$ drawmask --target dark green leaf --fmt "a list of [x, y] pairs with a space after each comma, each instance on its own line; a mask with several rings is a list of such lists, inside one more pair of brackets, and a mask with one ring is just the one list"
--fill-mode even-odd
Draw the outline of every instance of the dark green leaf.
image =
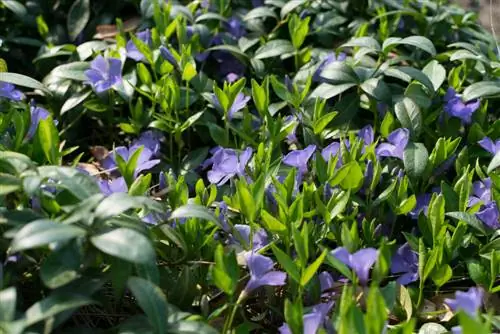
[[422, 118], [420, 110], [416, 103], [411, 99], [406, 97], [401, 101], [395, 104], [395, 111], [396, 115], [402, 126], [410, 131], [412, 138], [417, 138], [422, 130]]
[[71, 41], [74, 41], [83, 30], [87, 24], [89, 20], [90, 16], [90, 0], [75, 0], [69, 10], [67, 21], [67, 27], [69, 36]]
[[483, 81], [477, 82], [472, 84], [465, 89], [463, 93], [463, 100], [468, 101], [473, 100], [478, 98], [500, 96], [500, 86], [499, 82], [489, 81]]
[[155, 261], [155, 252], [150, 240], [142, 234], [134, 230], [126, 228], [118, 228], [102, 234], [92, 237], [91, 241], [94, 246], [106, 254], [128, 261], [136, 263], [149, 263]]
[[295, 49], [294, 48], [290, 41], [282, 39], [274, 40], [268, 42], [256, 50], [254, 58], [257, 59], [264, 59], [273, 57], [282, 56], [288, 54], [293, 53]]
[[81, 228], [71, 225], [65, 225], [48, 220], [42, 219], [29, 223], [16, 233], [11, 245], [11, 252], [17, 252], [23, 250], [35, 248], [46, 245], [50, 243], [63, 241], [87, 235], [86, 231]]
[[160, 288], [147, 280], [137, 277], [130, 277], [128, 280], [127, 285], [136, 299], [141, 308], [147, 316], [151, 326], [155, 329], [155, 333], [167, 333], [167, 327], [168, 307], [166, 297]]

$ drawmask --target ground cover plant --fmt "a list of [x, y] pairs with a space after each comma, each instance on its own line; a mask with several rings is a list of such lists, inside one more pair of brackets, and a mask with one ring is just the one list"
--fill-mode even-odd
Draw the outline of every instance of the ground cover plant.
[[500, 200], [500, 73], [499, 48], [492, 34], [477, 23], [477, 16], [445, 1], [230, 0], [176, 1], [149, 0], [116, 2], [82, 0], [53, 2], [1, 0], [0, 152], [0, 332], [5, 333], [473, 333], [500, 333], [500, 224], [498, 204]]

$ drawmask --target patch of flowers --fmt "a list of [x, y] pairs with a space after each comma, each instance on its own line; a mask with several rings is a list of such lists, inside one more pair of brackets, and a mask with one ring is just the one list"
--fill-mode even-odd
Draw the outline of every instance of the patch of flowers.
[[[500, 122], [498, 118], [500, 90], [500, 64], [495, 37], [476, 23], [476, 16], [444, 1], [333, 1], [143, 0], [117, 5], [116, 12], [105, 4], [71, 1], [65, 23], [54, 21], [43, 8], [5, 0], [0, 15], [11, 24], [1, 28], [1, 50], [16, 52], [15, 36], [37, 49], [32, 64], [25, 68], [9, 54], [0, 66], [0, 333], [101, 332], [138, 333], [429, 333], [494, 333], [500, 331], [498, 296], [500, 271]], [[38, 27], [38, 36], [33, 34], [29, 21]]]

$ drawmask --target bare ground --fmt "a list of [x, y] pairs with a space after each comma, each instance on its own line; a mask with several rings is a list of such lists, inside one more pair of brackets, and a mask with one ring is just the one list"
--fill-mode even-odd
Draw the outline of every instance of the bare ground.
[[[500, 0], [455, 0], [455, 2], [465, 8], [472, 10], [478, 10], [480, 20], [484, 27], [490, 30], [492, 25], [496, 33], [497, 40], [500, 38]], [[492, 14], [492, 19], [491, 21], [490, 14]]]

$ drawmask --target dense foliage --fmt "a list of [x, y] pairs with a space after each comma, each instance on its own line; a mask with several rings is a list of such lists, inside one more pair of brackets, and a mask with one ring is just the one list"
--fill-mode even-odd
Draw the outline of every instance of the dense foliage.
[[499, 216], [500, 190], [500, 66], [498, 45], [488, 31], [478, 25], [475, 15], [442, 1], [332, 0], [89, 1], [26, 1], [0, 0], [2, 68], [0, 75], [0, 332], [5, 333], [313, 333], [488, 333], [500, 331], [500, 220]]

